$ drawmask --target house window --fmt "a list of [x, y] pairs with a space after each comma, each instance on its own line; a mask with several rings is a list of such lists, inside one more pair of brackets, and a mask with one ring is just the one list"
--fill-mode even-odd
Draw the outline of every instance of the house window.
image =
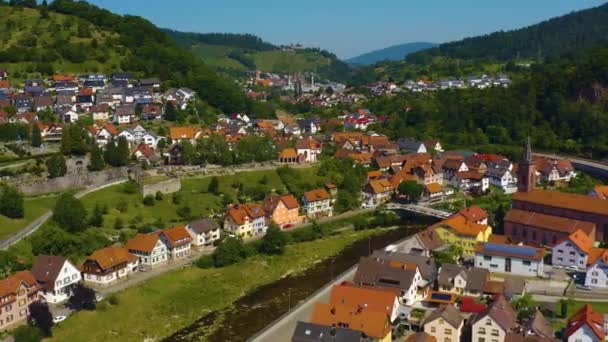
[[492, 320], [490, 319], [486, 319], [485, 325], [490, 326], [492, 325]]
[[558, 254], [562, 254], [563, 252], [563, 250], [561, 249], [559, 249], [557, 250]]
[[485, 342], [485, 338], [480, 338], [482, 337], [478, 338], [478, 342]]
[[431, 327], [431, 333], [435, 333], [436, 332], [436, 328], [435, 327]]
[[484, 260], [490, 261], [491, 259], [492, 261], [492, 257], [490, 256], [484, 255]]
[[486, 329], [482, 327], [481, 326], [478, 330], [478, 334], [482, 334], [482, 335], [486, 333]]
[[499, 333], [498, 329], [492, 329], [491, 335], [494, 336], [499, 336]]
[[452, 341], [451, 338], [447, 337], [445, 339], [444, 337], [444, 342], [451, 342]]
[[562, 257], [558, 257], [557, 260], [561, 262], [562, 260], [563, 262], [563, 258]]
[[597, 284], [597, 279], [592, 279], [591, 282], [593, 284]]
[[444, 328], [444, 334], [446, 334], [451, 335], [452, 333], [452, 329], [450, 329], [446, 328], [445, 330]]
[[531, 261], [527, 260], [523, 260], [523, 265], [529, 266], [531, 265]]

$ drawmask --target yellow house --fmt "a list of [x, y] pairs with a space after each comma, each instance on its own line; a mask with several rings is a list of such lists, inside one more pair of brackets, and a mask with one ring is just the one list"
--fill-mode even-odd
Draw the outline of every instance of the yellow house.
[[474, 256], [474, 247], [479, 242], [488, 242], [489, 237], [492, 235], [492, 228], [488, 225], [484, 225], [473, 222], [460, 215], [455, 215], [436, 224], [433, 227], [442, 240], [449, 245], [456, 245], [462, 247], [464, 256]]
[[253, 235], [253, 228], [251, 219], [243, 208], [239, 206], [230, 206], [226, 212], [224, 223], [224, 230], [228, 232], [232, 233], [243, 238], [250, 237]]

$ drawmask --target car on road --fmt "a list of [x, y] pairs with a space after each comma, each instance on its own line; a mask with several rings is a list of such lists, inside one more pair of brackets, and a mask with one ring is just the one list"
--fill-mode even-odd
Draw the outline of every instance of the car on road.
[[59, 316], [54, 316], [53, 319], [53, 323], [55, 323], [56, 324], [61, 322], [64, 321], [67, 317], [63, 315], [57, 315]]

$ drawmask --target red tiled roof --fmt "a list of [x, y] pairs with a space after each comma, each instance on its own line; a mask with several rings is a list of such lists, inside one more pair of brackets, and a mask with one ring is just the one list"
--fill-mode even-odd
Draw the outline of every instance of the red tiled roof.
[[478, 206], [477, 205], [473, 205], [469, 207], [459, 211], [459, 214], [464, 217], [468, 220], [475, 222], [486, 219], [489, 217], [487, 212]]
[[330, 197], [326, 190], [322, 189], [316, 189], [304, 193], [304, 198], [305, 198], [307, 202], [312, 202], [324, 200], [329, 199]]
[[605, 336], [604, 329], [604, 318], [603, 314], [595, 311], [592, 308], [589, 304], [585, 304], [582, 308], [569, 318], [567, 326], [564, 335], [567, 337], [571, 336], [574, 333], [580, 328], [586, 325], [590, 328], [600, 341], [603, 341]]
[[557, 208], [563, 208], [587, 213], [591, 213], [608, 216], [608, 201], [602, 200], [584, 195], [545, 190], [534, 190], [536, 191], [524, 192], [518, 192], [513, 195], [513, 201], [527, 202], [544, 205]]

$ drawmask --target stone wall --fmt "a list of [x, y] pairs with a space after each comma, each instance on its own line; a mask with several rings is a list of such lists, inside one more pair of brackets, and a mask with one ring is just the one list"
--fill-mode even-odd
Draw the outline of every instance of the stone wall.
[[48, 193], [64, 191], [75, 188], [92, 187], [96, 187], [122, 180], [126, 180], [129, 176], [129, 169], [125, 167], [121, 168], [111, 168], [106, 170], [95, 172], [88, 172], [81, 174], [72, 174], [52, 179], [40, 179], [36, 182], [25, 184], [16, 184], [22, 192], [27, 195], [36, 195]]
[[168, 194], [176, 192], [181, 189], [181, 182], [179, 178], [170, 178], [170, 179], [151, 184], [140, 184], [140, 191], [143, 197], [150, 195], [154, 196], [158, 191], [164, 194]]

